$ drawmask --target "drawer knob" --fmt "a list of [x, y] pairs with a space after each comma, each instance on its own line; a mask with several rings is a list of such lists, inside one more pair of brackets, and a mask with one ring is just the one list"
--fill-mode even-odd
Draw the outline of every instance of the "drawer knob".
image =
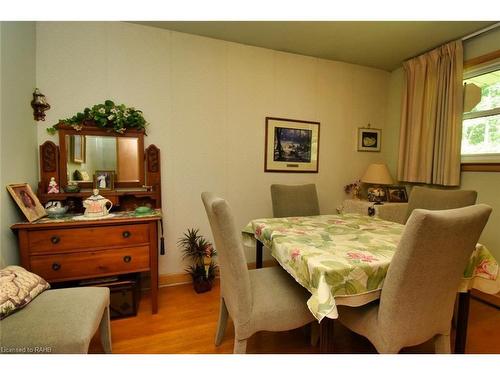
[[129, 263], [132, 259], [132, 257], [127, 255], [128, 256], [125, 256], [124, 255], [123, 260], [125, 263]]
[[54, 271], [58, 271], [61, 267], [62, 266], [58, 263], [56, 262], [52, 264], [52, 268]]
[[125, 238], [129, 238], [131, 235], [130, 231], [124, 231], [122, 234], [123, 237]]
[[60, 237], [58, 236], [52, 236], [51, 238], [51, 242], [54, 244], [56, 244], [60, 242]]

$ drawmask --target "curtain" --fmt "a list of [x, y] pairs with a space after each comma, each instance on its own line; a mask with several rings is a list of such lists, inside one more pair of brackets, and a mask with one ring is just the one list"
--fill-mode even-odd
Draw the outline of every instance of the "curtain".
[[407, 61], [403, 65], [405, 76], [400, 134], [398, 170], [398, 177], [400, 181], [432, 184], [450, 186], [456, 186], [460, 184], [460, 158], [461, 136], [463, 105], [462, 85], [463, 77], [463, 58], [462, 41], [458, 40], [444, 45], [429, 52]]

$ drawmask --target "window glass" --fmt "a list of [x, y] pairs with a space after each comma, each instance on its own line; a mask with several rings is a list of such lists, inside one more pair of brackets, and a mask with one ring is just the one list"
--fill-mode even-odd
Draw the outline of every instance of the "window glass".
[[464, 83], [469, 84], [473, 84], [481, 88], [481, 101], [469, 112], [474, 112], [488, 110], [500, 107], [500, 70], [496, 70], [496, 71], [481, 75], [468, 79], [464, 80]]
[[500, 162], [500, 65], [497, 60], [489, 65], [479, 67], [474, 71], [470, 71], [465, 73], [464, 85], [466, 85], [464, 105], [465, 112], [463, 118], [461, 153], [462, 155], [462, 162], [468, 163], [495, 162]]

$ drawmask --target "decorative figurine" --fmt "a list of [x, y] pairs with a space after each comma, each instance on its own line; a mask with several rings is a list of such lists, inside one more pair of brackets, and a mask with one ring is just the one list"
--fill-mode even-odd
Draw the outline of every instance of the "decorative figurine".
[[55, 177], [51, 177], [48, 188], [48, 194], [52, 194], [59, 193], [60, 191], [57, 182], [55, 181]]
[[33, 100], [31, 101], [31, 105], [34, 111], [33, 113], [35, 121], [41, 121], [39, 120], [45, 121], [45, 113], [49, 108], [50, 110], [50, 106], [47, 102], [45, 96], [40, 92], [38, 88], [37, 87], [33, 93]]
[[[83, 201], [83, 206], [85, 209], [84, 215], [90, 217], [94, 217], [107, 216], [113, 205], [111, 201], [107, 199], [100, 195], [98, 189], [94, 189], [92, 196]], [[109, 202], [109, 208], [106, 206]]]

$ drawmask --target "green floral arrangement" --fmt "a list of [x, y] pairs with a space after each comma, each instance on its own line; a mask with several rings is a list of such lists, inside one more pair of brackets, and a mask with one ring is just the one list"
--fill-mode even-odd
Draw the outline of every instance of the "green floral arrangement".
[[144, 129], [148, 124], [144, 118], [142, 112], [132, 107], [127, 107], [123, 104], [117, 105], [111, 100], [107, 100], [102, 104], [97, 104], [90, 108], [85, 108], [83, 112], [79, 112], [71, 118], [62, 119], [55, 125], [46, 129], [50, 134], [54, 134], [57, 130], [57, 125], [61, 124], [65, 124], [70, 126], [77, 130], [81, 130], [84, 125], [93, 125], [119, 133], [123, 133], [128, 129], [135, 129], [139, 130]]

